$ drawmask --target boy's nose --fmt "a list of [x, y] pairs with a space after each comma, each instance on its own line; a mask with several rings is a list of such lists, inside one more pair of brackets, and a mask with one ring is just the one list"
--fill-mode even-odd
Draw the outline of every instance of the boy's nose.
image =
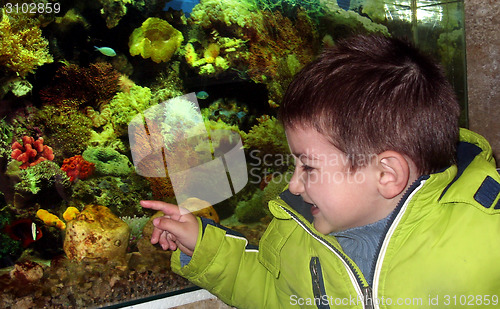
[[302, 176], [299, 169], [297, 168], [296, 168], [292, 177], [289, 182], [289, 190], [292, 194], [297, 195], [301, 195], [304, 191], [304, 184], [302, 180]]

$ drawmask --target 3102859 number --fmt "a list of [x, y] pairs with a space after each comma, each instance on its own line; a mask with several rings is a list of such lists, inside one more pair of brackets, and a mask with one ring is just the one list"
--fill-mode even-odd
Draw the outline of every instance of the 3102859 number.
[[49, 14], [53, 13], [57, 14], [61, 11], [61, 7], [60, 3], [57, 2], [53, 3], [21, 3], [23, 4], [15, 3], [7, 3], [4, 5], [5, 13], [8, 14], [16, 13], [33, 14]]
[[449, 306], [447, 305], [455, 306], [459, 305], [464, 306], [487, 306], [491, 305], [495, 306], [499, 304], [499, 295], [444, 295], [444, 305]]

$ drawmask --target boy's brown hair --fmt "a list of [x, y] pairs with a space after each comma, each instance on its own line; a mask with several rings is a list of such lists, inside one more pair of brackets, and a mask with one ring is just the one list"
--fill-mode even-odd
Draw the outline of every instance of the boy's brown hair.
[[447, 167], [455, 162], [455, 153], [458, 140], [458, 123], [460, 108], [452, 88], [438, 65], [407, 43], [398, 39], [374, 36], [357, 36], [337, 43], [334, 47], [327, 49], [315, 60], [307, 65], [297, 74], [284, 95], [279, 116], [285, 127], [311, 127], [327, 137], [334, 146], [345, 153], [349, 159], [352, 171], [368, 163], [362, 158], [368, 158], [387, 150], [392, 150], [408, 156], [416, 165], [420, 174], [428, 174]]

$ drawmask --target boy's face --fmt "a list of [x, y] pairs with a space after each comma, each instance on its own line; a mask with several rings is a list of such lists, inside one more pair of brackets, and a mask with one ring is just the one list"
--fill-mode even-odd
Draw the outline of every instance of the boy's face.
[[312, 128], [286, 128], [287, 138], [291, 151], [295, 158], [295, 170], [288, 189], [294, 194], [301, 195], [304, 201], [311, 204], [311, 212], [314, 218], [313, 224], [319, 232], [326, 234], [372, 223], [386, 217], [391, 212], [381, 206], [384, 202], [377, 189], [377, 179], [376, 156], [364, 159], [373, 162], [364, 167], [358, 168], [355, 172], [349, 171], [349, 163], [345, 154], [337, 149], [321, 134]]

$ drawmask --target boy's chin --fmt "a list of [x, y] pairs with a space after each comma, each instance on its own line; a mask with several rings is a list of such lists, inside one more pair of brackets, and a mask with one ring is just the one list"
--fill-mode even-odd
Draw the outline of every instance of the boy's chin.
[[333, 232], [334, 232], [333, 228], [321, 222], [319, 222], [315, 219], [314, 218], [313, 224], [314, 228], [319, 232], [322, 234], [327, 235], [332, 233]]

